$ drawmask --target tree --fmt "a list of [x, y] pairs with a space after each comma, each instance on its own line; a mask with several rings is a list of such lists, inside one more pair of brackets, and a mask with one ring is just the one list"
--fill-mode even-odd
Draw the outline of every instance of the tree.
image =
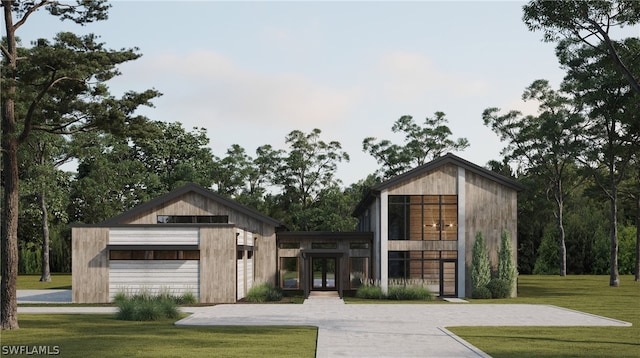
[[435, 112], [433, 118], [426, 117], [423, 126], [416, 124], [411, 116], [405, 115], [398, 119], [391, 128], [394, 133], [404, 133], [406, 142], [402, 145], [394, 144], [388, 140], [377, 140], [373, 137], [368, 137], [363, 140], [363, 149], [375, 158], [382, 165], [381, 174], [385, 179], [402, 173], [413, 167], [419, 166], [449, 151], [462, 150], [470, 146], [466, 138], [450, 139], [452, 133], [447, 124], [444, 112]]
[[151, 195], [155, 196], [168, 192], [188, 182], [194, 182], [204, 187], [211, 187], [214, 180], [213, 171], [215, 158], [208, 147], [209, 141], [206, 129], [194, 127], [192, 131], [185, 130], [180, 122], [169, 123], [158, 121], [153, 121], [149, 123], [148, 133], [133, 133], [129, 139], [134, 144], [130, 147], [133, 153], [132, 160], [141, 162], [149, 174], [157, 177], [160, 184], [157, 192]]
[[523, 20], [531, 31], [543, 30], [545, 42], [555, 42], [566, 38], [572, 45], [584, 44], [595, 50], [600, 54], [608, 57], [614, 65], [618, 73], [622, 74], [635, 93], [640, 94], [640, 72], [634, 70], [624, 58], [622, 53], [628, 53], [621, 43], [611, 38], [611, 30], [618, 27], [640, 24], [640, 2], [621, 0], [591, 1], [556, 1], [534, 0], [523, 7], [524, 13]]
[[1, 103], [2, 107], [2, 181], [4, 192], [1, 233], [1, 270], [0, 301], [1, 329], [18, 329], [16, 296], [19, 195], [18, 163], [18, 148], [29, 138], [33, 131], [43, 131], [59, 135], [101, 127], [123, 132], [133, 124], [141, 125], [145, 118], [132, 115], [138, 106], [146, 104], [159, 94], [152, 90], [139, 93], [129, 92], [119, 99], [109, 95], [104, 82], [119, 74], [116, 65], [139, 58], [134, 49], [108, 50], [91, 35], [79, 37], [69, 33], [62, 33], [57, 36], [54, 43], [40, 39], [28, 50], [19, 47], [16, 35], [19, 28], [24, 25], [32, 14], [39, 10], [45, 10], [63, 20], [69, 20], [82, 24], [107, 19], [108, 2], [97, 0], [86, 0], [71, 4], [45, 0], [25, 2], [2, 0], [3, 13], [5, 22], [5, 37], [0, 48], [3, 54]]
[[[603, 44], [596, 48], [585, 45], [575, 48], [562, 43], [558, 47], [557, 52], [560, 62], [567, 72], [562, 85], [564, 90], [575, 94], [576, 104], [587, 114], [590, 121], [585, 129], [585, 140], [589, 145], [580, 158], [584, 165], [589, 168], [596, 182], [610, 202], [610, 286], [619, 286], [618, 259], [618, 228], [617, 224], [619, 192], [617, 187], [627, 176], [633, 158], [638, 155], [640, 146], [640, 133], [638, 129], [640, 93], [633, 91], [627, 81], [619, 75], [617, 64], [602, 50]], [[640, 39], [630, 38], [623, 41], [625, 48], [634, 49], [622, 58], [633, 71], [640, 73], [640, 59], [636, 56], [640, 49]]]
[[513, 254], [511, 245], [511, 241], [509, 235], [509, 231], [503, 230], [501, 234], [501, 243], [499, 251], [498, 262], [498, 279], [504, 280], [507, 284], [510, 289], [512, 294], [516, 282], [516, 278], [518, 273], [513, 261]]
[[579, 110], [572, 104], [572, 99], [565, 94], [552, 90], [546, 80], [536, 80], [523, 93], [523, 100], [535, 100], [539, 102], [539, 116], [525, 115], [518, 111], [511, 111], [503, 115], [498, 115], [499, 109], [495, 108], [486, 109], [483, 113], [484, 124], [491, 127], [507, 145], [502, 152], [506, 160], [515, 160], [522, 164], [525, 170], [535, 175], [542, 176], [546, 182], [547, 197], [555, 203], [554, 215], [556, 219], [559, 235], [558, 243], [560, 262], [560, 276], [567, 275], [565, 233], [563, 221], [565, 201], [579, 181], [573, 168], [579, 154], [583, 148], [583, 142], [579, 140], [584, 123], [584, 119]]
[[25, 203], [27, 207], [32, 203], [37, 202], [40, 219], [41, 243], [41, 276], [40, 281], [46, 282], [51, 281], [50, 271], [50, 221], [52, 216], [60, 221], [66, 223], [68, 218], [66, 214], [67, 191], [69, 176], [60, 172], [58, 168], [70, 159], [69, 153], [67, 149], [68, 144], [66, 139], [46, 132], [39, 132], [29, 138], [19, 152], [20, 166], [19, 180], [24, 184], [20, 200], [24, 200], [25, 194], [27, 199]]
[[471, 276], [472, 288], [472, 296], [475, 297], [480, 290], [486, 290], [487, 286], [491, 279], [491, 270], [489, 257], [485, 241], [484, 240], [482, 232], [477, 232], [474, 244], [472, 250]]
[[341, 150], [341, 144], [336, 141], [326, 142], [320, 139], [321, 129], [313, 129], [309, 134], [296, 130], [288, 134], [285, 141], [288, 148], [282, 159], [282, 164], [275, 176], [275, 184], [281, 186], [283, 190], [281, 199], [285, 210], [290, 216], [291, 227], [301, 230], [311, 230], [311, 209], [328, 189], [340, 182], [334, 177], [338, 163], [349, 160], [348, 154]]
[[239, 194], [235, 196], [236, 200], [244, 204], [254, 208], [262, 212], [269, 212], [265, 196], [270, 197], [269, 190], [274, 183], [278, 169], [282, 165], [284, 150], [276, 150], [269, 144], [260, 146], [256, 150], [256, 157], [251, 159], [247, 162], [244, 170], [245, 178], [245, 182], [241, 187]]
[[73, 136], [72, 150], [78, 161], [77, 175], [71, 185], [71, 204], [68, 211], [72, 222], [79, 222], [88, 224], [98, 223], [121, 213], [158, 195], [165, 193], [158, 177], [147, 169], [144, 163], [136, 159], [133, 149], [129, 146], [130, 138], [123, 138], [107, 133], [94, 131], [87, 133], [82, 133]]

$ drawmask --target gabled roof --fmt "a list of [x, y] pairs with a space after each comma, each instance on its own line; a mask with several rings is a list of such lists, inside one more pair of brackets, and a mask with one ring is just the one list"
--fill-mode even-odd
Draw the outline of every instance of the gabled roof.
[[233, 200], [226, 198], [203, 187], [194, 183], [190, 183], [133, 208], [121, 214], [106, 220], [97, 226], [106, 226], [119, 225], [128, 219], [136, 216], [177, 198], [190, 192], [193, 192], [211, 200], [219, 203], [255, 219], [274, 226], [275, 227], [282, 227], [286, 226], [282, 222], [262, 214], [254, 209], [245, 206]]
[[413, 178], [418, 177], [434, 170], [446, 164], [452, 164], [458, 167], [462, 167], [466, 170], [518, 191], [524, 190], [524, 187], [515, 181], [509, 178], [482, 167], [459, 157], [451, 153], [447, 154], [397, 176], [391, 178], [371, 188], [363, 200], [357, 206], [352, 215], [356, 216], [369, 206], [372, 200], [384, 190], [390, 188], [407, 181]]

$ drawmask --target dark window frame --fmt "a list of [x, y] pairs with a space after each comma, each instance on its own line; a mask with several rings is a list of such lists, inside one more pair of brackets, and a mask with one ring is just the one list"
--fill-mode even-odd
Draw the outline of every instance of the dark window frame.
[[[457, 208], [458, 208], [458, 195], [441, 194], [439, 195], [388, 195], [388, 202], [387, 223], [388, 221], [387, 234], [388, 240], [392, 240], [439, 241], [457, 241], [457, 235], [455, 240], [444, 240], [444, 231], [448, 228], [455, 227], [457, 231], [458, 224]], [[427, 239], [425, 229], [425, 209], [431, 207], [437, 206], [438, 217], [437, 224], [437, 239]], [[417, 206], [419, 206], [420, 216], [420, 238], [412, 239], [410, 230], [411, 228], [411, 209]], [[444, 224], [443, 213], [445, 207], [455, 207], [456, 219], [455, 224]], [[455, 200], [445, 200], [455, 198]], [[437, 197], [437, 201], [433, 200]]]
[[157, 224], [225, 224], [229, 223], [229, 215], [157, 215]]
[[[200, 260], [200, 250], [165, 250], [159, 249], [155, 250], [151, 249], [149, 250], [109, 250], [109, 261], [121, 261], [125, 260], [134, 261], [145, 261], [166, 260], [170, 261], [185, 260]], [[174, 253], [172, 258], [160, 258], [160, 256], [171, 256], [170, 253]], [[123, 257], [127, 258], [119, 258], [118, 256]]]

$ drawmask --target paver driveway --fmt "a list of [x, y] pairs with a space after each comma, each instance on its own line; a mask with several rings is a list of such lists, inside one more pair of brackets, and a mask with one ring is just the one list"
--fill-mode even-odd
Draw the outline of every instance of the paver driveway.
[[630, 323], [547, 305], [511, 304], [440, 304], [436, 305], [404, 304], [337, 304], [327, 302], [327, 304], [300, 305], [288, 304], [242, 304], [220, 305], [200, 309], [192, 315], [177, 322], [176, 325], [294, 325], [319, 327], [316, 357], [488, 357], [485, 353], [444, 329], [448, 326], [630, 326]]

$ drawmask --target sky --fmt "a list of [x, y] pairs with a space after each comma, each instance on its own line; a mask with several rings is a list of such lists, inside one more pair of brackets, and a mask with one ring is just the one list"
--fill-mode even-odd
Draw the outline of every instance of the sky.
[[108, 83], [113, 94], [155, 88], [164, 94], [154, 101], [155, 107], [138, 111], [153, 120], [182, 123], [187, 130], [197, 127], [206, 128], [213, 154], [221, 158], [232, 144], [239, 144], [253, 156], [257, 147], [266, 144], [285, 149], [285, 136], [294, 129], [308, 133], [315, 128], [320, 128], [322, 141], [339, 141], [351, 160], [340, 164], [336, 175], [347, 186], [380, 168], [375, 160], [361, 149], [364, 137], [374, 137], [402, 143], [404, 137], [391, 131], [392, 123], [404, 115], [411, 115], [418, 124], [438, 111], [444, 111], [454, 138], [467, 137], [471, 146], [456, 154], [483, 167], [489, 160], [499, 159], [504, 144], [482, 121], [482, 110], [492, 107], [535, 113], [537, 105], [521, 101], [522, 91], [536, 79], [547, 79], [556, 88], [564, 74], [555, 57], [554, 44], [542, 42], [542, 33], [529, 31], [522, 21], [522, 1], [327, 2], [291, 1], [287, 2], [149, 1], [114, 1], [107, 20], [82, 27], [61, 21], [43, 12], [35, 14], [17, 33], [24, 43], [40, 37], [50, 38], [60, 30], [98, 34], [107, 47], [112, 49], [138, 47], [143, 57], [120, 67], [122, 75]]

